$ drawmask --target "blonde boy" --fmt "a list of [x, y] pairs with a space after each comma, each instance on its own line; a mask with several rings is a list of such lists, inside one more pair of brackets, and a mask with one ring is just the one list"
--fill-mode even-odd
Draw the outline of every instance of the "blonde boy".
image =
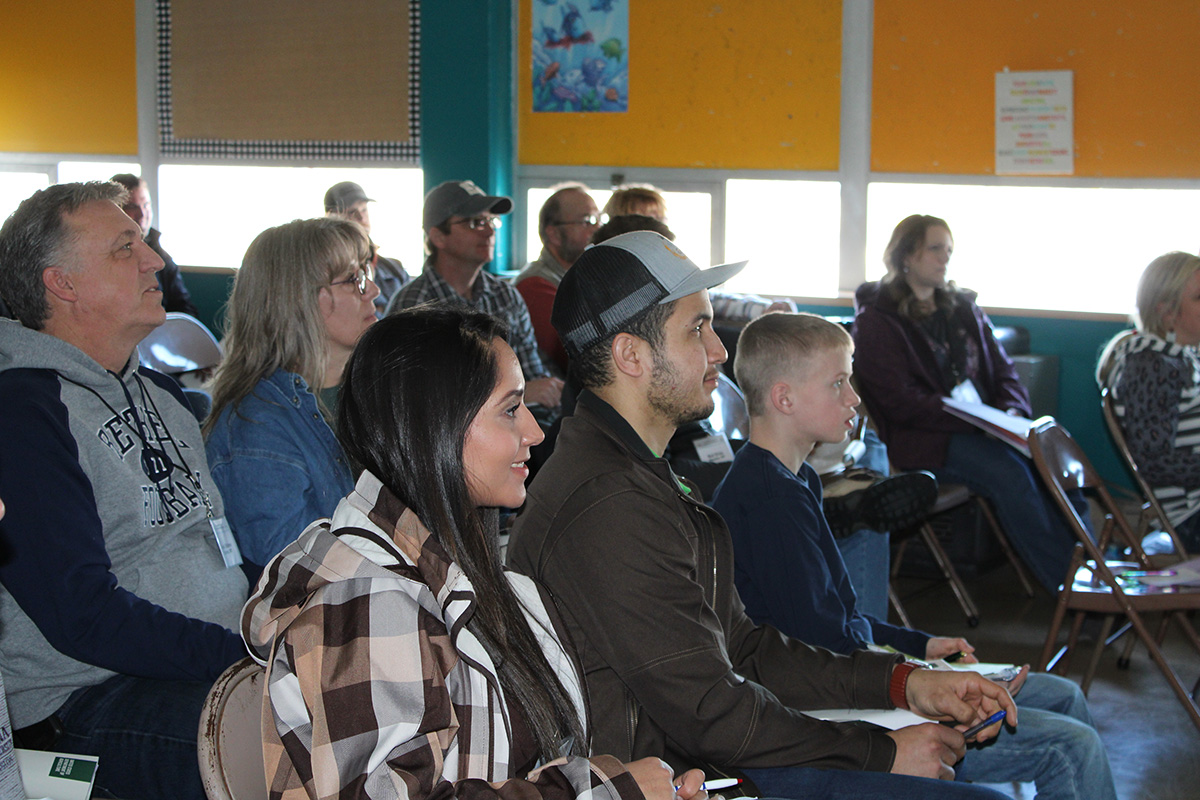
[[[810, 314], [769, 314], [748, 324], [739, 338], [735, 374], [747, 398], [751, 420], [750, 441], [739, 451], [712, 504], [727, 522], [734, 544], [736, 585], [750, 618], [810, 644], [846, 654], [874, 643], [889, 645], [911, 656], [935, 659], [963, 650], [971, 662], [973, 649], [964, 639], [937, 637], [893, 625], [857, 611], [855, 594], [823, 512], [820, 480], [805, 460], [817, 443], [842, 441], [854, 424], [860, 399], [851, 386], [853, 341], [840, 326]], [[1003, 732], [992, 744], [970, 751], [956, 768], [963, 779], [985, 782], [1036, 781], [1039, 797], [1114, 797], [1111, 771], [1083, 697], [1074, 683], [1044, 673], [1025, 678], [1025, 671], [1013, 683], [1012, 692], [1022, 689], [1020, 730]]]

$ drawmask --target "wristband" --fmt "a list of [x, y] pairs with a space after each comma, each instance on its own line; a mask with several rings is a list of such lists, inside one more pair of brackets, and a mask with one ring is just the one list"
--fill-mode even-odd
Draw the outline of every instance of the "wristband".
[[896, 708], [908, 710], [909, 706], [906, 696], [906, 687], [910, 674], [920, 667], [912, 662], [902, 662], [893, 669], [889, 683], [889, 697]]

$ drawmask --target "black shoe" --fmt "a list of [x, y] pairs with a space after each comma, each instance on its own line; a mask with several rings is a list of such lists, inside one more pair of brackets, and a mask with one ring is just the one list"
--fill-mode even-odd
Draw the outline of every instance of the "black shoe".
[[938, 490], [937, 481], [931, 473], [922, 471], [902, 473], [887, 478], [871, 471], [859, 469], [836, 477], [827, 488], [823, 506], [826, 518], [835, 537], [844, 538], [859, 530], [868, 529], [883, 532], [903, 529], [921, 520], [937, 500]]

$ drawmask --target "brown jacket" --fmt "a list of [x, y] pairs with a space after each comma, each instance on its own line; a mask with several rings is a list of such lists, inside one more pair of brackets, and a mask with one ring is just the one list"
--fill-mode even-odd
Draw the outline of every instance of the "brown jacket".
[[661, 756], [678, 769], [701, 765], [713, 770], [797, 766], [888, 771], [894, 759], [894, 742], [879, 729], [817, 721], [797, 710], [838, 707], [891, 708], [886, 686], [897, 657], [864, 652], [845, 657], [787, 638], [772, 628], [751, 623], [734, 588], [732, 543], [721, 516], [686, 492], [663, 459], [655, 457], [623, 418], [607, 403], [585, 391], [574, 416], [565, 420], [554, 453], [533, 482], [524, 511], [516, 522], [509, 545], [510, 565], [542, 582], [554, 596], [582, 662], [593, 722], [592, 749], [626, 759]]

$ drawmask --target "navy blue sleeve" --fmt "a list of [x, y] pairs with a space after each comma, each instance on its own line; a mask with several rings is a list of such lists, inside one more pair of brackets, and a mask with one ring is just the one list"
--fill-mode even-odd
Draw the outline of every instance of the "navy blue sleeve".
[[862, 615], [870, 623], [873, 637], [876, 644], [889, 646], [904, 654], [920, 659], [926, 659], [926, 646], [931, 636], [922, 631], [896, 626], [869, 615]]
[[124, 674], [161, 679], [211, 680], [247, 653], [240, 636], [220, 625], [199, 621], [157, 606], [120, 587], [113, 575], [91, 482], [79, 464], [78, 449], [69, 427], [67, 408], [60, 402], [58, 377], [46, 370], [10, 370], [0, 377], [0, 493], [8, 511], [0, 526], [4, 552], [0, 562], [0, 581], [53, 647], [73, 659]]
[[727, 521], [735, 546], [735, 582], [751, 619], [760, 624], [770, 624], [791, 637], [844, 655], [866, 647], [870, 642], [870, 623], [854, 609], [854, 593], [817, 498], [798, 481], [790, 481], [780, 470], [770, 469], [761, 452], [752, 459], [739, 454], [714, 499], [714, 506]]

